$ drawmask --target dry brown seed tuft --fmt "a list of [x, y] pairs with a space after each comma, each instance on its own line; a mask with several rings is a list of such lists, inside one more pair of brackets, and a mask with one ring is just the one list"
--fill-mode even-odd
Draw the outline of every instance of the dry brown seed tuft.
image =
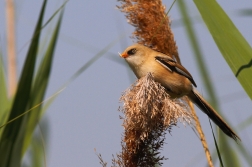
[[166, 14], [166, 8], [162, 4], [162, 0], [118, 0], [121, 2], [121, 6], [117, 6], [121, 11], [125, 13], [127, 20], [131, 25], [135, 27], [135, 30], [132, 35], [132, 38], [138, 40], [134, 42], [136, 42], [153, 48], [154, 49], [164, 53], [170, 56], [174, 56], [180, 64], [180, 61], [177, 48], [176, 43], [174, 39], [174, 36], [170, 27], [170, 22], [169, 18]]
[[125, 131], [123, 138], [122, 148], [123, 148], [121, 155], [118, 155], [125, 166], [152, 166], [156, 164], [163, 164], [160, 162], [166, 158], [160, 157], [159, 152], [162, 147], [164, 143], [166, 131], [170, 132], [172, 126], [176, 125], [179, 120], [185, 124], [192, 124], [193, 120], [193, 117], [189, 111], [188, 113], [188, 106], [180, 99], [170, 99], [164, 88], [158, 83], [153, 80], [153, 76], [149, 73], [148, 75], [144, 77], [139, 80], [128, 89], [124, 92], [120, 100], [123, 102], [123, 107], [120, 108], [124, 115], [124, 120], [123, 124]]

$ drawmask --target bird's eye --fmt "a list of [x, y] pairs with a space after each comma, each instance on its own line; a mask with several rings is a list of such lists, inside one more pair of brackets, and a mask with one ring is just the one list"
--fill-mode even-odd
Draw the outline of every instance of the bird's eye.
[[129, 55], [134, 55], [135, 54], [137, 50], [134, 48], [132, 49], [131, 49], [126, 53]]

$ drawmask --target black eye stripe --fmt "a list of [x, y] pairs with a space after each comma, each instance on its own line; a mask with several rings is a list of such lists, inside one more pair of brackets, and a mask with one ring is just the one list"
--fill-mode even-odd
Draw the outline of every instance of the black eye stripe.
[[131, 49], [126, 53], [129, 55], [134, 55], [135, 54], [137, 50], [134, 48], [132, 49]]

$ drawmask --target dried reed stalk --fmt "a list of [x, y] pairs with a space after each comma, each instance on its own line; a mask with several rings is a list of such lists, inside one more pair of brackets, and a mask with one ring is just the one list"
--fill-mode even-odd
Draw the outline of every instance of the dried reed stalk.
[[214, 167], [211, 156], [208, 146], [208, 145], [206, 141], [205, 136], [201, 127], [201, 125], [197, 116], [196, 111], [195, 113], [194, 107], [191, 101], [188, 101], [188, 103], [191, 109], [192, 113], [193, 114], [196, 126], [196, 129], [200, 137], [201, 142], [204, 149], [205, 153], [208, 163], [209, 167]]
[[11, 97], [15, 94], [16, 88], [16, 82], [17, 84], [16, 77], [16, 55], [15, 36], [15, 13], [14, 4], [13, 0], [6, 0], [6, 20], [7, 46], [8, 73], [8, 78], [9, 92], [8, 90], [9, 97]]

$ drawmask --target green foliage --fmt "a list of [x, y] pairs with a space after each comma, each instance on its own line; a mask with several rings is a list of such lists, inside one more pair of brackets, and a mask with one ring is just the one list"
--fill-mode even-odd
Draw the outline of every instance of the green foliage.
[[[98, 59], [102, 56], [123, 37], [125, 36], [125, 33], [110, 43], [101, 50], [80, 68], [61, 88], [61, 89], [54, 94], [49, 98], [45, 100], [44, 97], [48, 84], [51, 70], [54, 53], [56, 46], [62, 18], [63, 14], [63, 9], [67, 1], [43, 24], [42, 25], [47, 0], [44, 0], [36, 28], [35, 29], [25, 62], [18, 85], [18, 89], [13, 101], [13, 105], [11, 105], [12, 100], [8, 99], [7, 93], [6, 80], [2, 57], [0, 57], [0, 90], [3, 94], [0, 94], [0, 154], [4, 156], [0, 156], [0, 166], [11, 167], [17, 167], [21, 166], [24, 154], [28, 154], [30, 162], [28, 164], [32, 164], [32, 166], [41, 166], [46, 165], [45, 152], [45, 143], [44, 138], [46, 138], [46, 134], [44, 134], [45, 129], [39, 123], [44, 113], [60, 92], [69, 84], [79, 76]], [[38, 51], [40, 46], [39, 41], [42, 29], [48, 25], [59, 12], [61, 12], [53, 32], [50, 37], [50, 41], [46, 49], [41, 51], [46, 54], [44, 54], [41, 61], [37, 60]], [[40, 134], [37, 133], [33, 134], [37, 126], [40, 131]], [[23, 163], [23, 166], [27, 166], [27, 163]], [[41, 129], [44, 131], [42, 135]], [[37, 66], [35, 62], [39, 63]]]
[[242, 35], [227, 15], [217, 2], [213, 0], [194, 0], [197, 7], [215, 42], [226, 61], [244, 89], [252, 100], [252, 77], [248, 77], [252, 75], [252, 50], [249, 44]]
[[[58, 22], [54, 31], [52, 35], [51, 40], [49, 44], [46, 52], [41, 63], [35, 78], [35, 80], [32, 88], [30, 102], [28, 106], [30, 106], [27, 108], [31, 108], [40, 103], [43, 101], [46, 89], [48, 85], [49, 78], [52, 65], [53, 55], [54, 57], [54, 51], [56, 47], [56, 44], [59, 32], [61, 22], [63, 14], [63, 12], [62, 11], [58, 21]], [[33, 132], [38, 122], [41, 117], [41, 111], [42, 106], [41, 105], [39, 106], [32, 110], [34, 111], [28, 113], [27, 116], [29, 119], [26, 125], [26, 133], [24, 142], [23, 153], [22, 151], [23, 154], [29, 145], [32, 135], [32, 131]]]
[[[252, 72], [252, 68], [250, 68], [252, 65], [252, 52], [251, 48], [248, 43], [237, 29], [227, 15], [215, 0], [194, 0], [194, 4], [195, 3], [215, 42], [233, 72], [249, 96], [252, 97], [252, 87], [250, 83], [252, 83], [252, 78], [249, 76]], [[203, 81], [205, 84], [211, 101], [215, 108], [218, 108], [218, 103], [217, 97], [212, 86], [211, 80], [207, 77], [209, 74], [204, 63], [202, 55], [204, 55], [200, 51], [200, 47], [195, 34], [191, 20], [184, 1], [178, 1], [179, 6], [183, 19], [188, 36], [197, 61], [198, 67], [202, 77]], [[220, 149], [220, 153], [223, 160], [224, 166], [242, 166], [240, 158], [238, 155], [240, 154], [244, 157], [248, 164], [252, 165], [250, 159], [248, 155], [249, 151], [240, 143], [234, 143], [227, 137], [222, 133], [218, 133], [218, 145]], [[252, 121], [247, 121], [246, 127]], [[216, 151], [213, 156], [216, 157]], [[244, 123], [240, 124], [244, 126]]]
[[[0, 55], [0, 68], [1, 66], [0, 71], [0, 93], [1, 91], [0, 98], [0, 120], [1, 126], [5, 121], [6, 123], [7, 116], [8, 118], [8, 114], [7, 110], [8, 111], [10, 106], [10, 102], [8, 98], [6, 83], [5, 76], [5, 72], [3, 67], [4, 67], [2, 59], [2, 55]], [[1, 137], [2, 132], [0, 129], [0, 135]]]
[[[1, 106], [0, 113], [1, 118], [0, 121], [0, 155], [0, 166], [7, 167], [17, 167], [21, 166], [22, 158], [30, 145], [32, 150], [37, 150], [36, 152], [40, 157], [44, 151], [41, 144], [38, 148], [38, 144], [34, 145], [35, 140], [31, 141], [35, 127], [37, 126], [41, 117], [41, 112], [43, 111], [41, 103], [43, 99], [48, 84], [52, 63], [53, 58], [63, 13], [62, 11], [55, 28], [51, 36], [51, 40], [39, 65], [38, 72], [34, 76], [39, 46], [39, 42], [42, 28], [49, 23], [55, 14], [51, 17], [49, 21], [43, 26], [43, 18], [45, 11], [47, 0], [44, 0], [39, 17], [36, 27], [34, 31], [20, 78], [17, 88], [17, 92], [14, 96], [13, 102], [11, 106], [9, 105], [10, 101], [7, 97], [7, 89], [5, 84], [6, 80], [4, 74], [4, 69], [2, 60], [1, 58], [0, 80], [1, 84], [0, 89], [1, 93], [0, 102]], [[41, 163], [34, 160], [33, 164], [36, 162], [39, 164]], [[36, 156], [37, 160], [41, 159]]]
[[[18, 84], [17, 92], [15, 96], [13, 104], [11, 108], [10, 113], [8, 120], [9, 121], [22, 114], [27, 108], [29, 102], [29, 98], [31, 90], [33, 75], [35, 66], [37, 50], [38, 50], [38, 46], [40, 34], [40, 30], [42, 23], [46, 2], [45, 0], [40, 14], [40, 16], [37, 25], [34, 32], [31, 44], [29, 48], [25, 63], [23, 69], [20, 80]], [[0, 156], [0, 166], [13, 167], [20, 166], [22, 155], [22, 143], [24, 139], [25, 127], [25, 122], [27, 122], [27, 115], [20, 118], [5, 126], [3, 133], [1, 137], [0, 148], [0, 153], [2, 153], [2, 156]]]
[[[251, 87], [252, 80], [251, 76], [252, 70], [252, 50], [249, 44], [241, 34], [228, 16], [215, 0], [193, 0], [196, 5], [215, 42], [226, 61], [244, 89], [252, 100], [252, 85]], [[244, 153], [249, 153], [242, 143], [238, 145], [238, 151], [235, 149], [231, 146], [229, 141], [226, 136], [220, 133], [219, 141], [222, 152], [224, 158], [225, 166], [241, 166], [240, 160], [238, 154], [239, 150], [249, 165], [252, 166], [250, 158]]]

